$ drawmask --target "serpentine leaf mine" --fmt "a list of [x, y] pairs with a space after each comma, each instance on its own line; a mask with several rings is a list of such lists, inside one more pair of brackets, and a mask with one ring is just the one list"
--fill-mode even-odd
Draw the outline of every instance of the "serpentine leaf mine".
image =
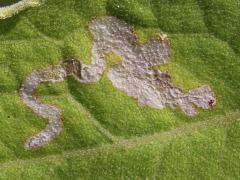
[[28, 139], [25, 145], [27, 149], [37, 148], [47, 144], [59, 135], [62, 129], [61, 112], [57, 107], [43, 104], [34, 94], [37, 87], [44, 82], [52, 82], [52, 83], [64, 81], [65, 77], [72, 76], [82, 83], [94, 83], [101, 79], [103, 72], [106, 68], [106, 63], [105, 58], [108, 53], [113, 52], [121, 58], [121, 61], [112, 66], [108, 71], [108, 77], [116, 88], [123, 91], [128, 95], [136, 99], [141, 106], [149, 106], [153, 108], [161, 109], [165, 107], [169, 107], [173, 109], [178, 106], [187, 116], [194, 116], [198, 114], [196, 107], [208, 109], [216, 104], [216, 99], [212, 90], [208, 85], [204, 85], [198, 88], [185, 92], [172, 84], [170, 75], [159, 70], [153, 69], [153, 66], [169, 63], [170, 53], [170, 44], [168, 38], [164, 36], [160, 38], [151, 39], [146, 43], [142, 45], [138, 43], [137, 38], [133, 32], [133, 28], [126, 23], [114, 17], [101, 17], [93, 20], [89, 25], [89, 29], [93, 36], [93, 44], [91, 60], [91, 64], [87, 65], [75, 59], [70, 59], [64, 60], [60, 65], [53, 65], [43, 69], [34, 72], [24, 81], [20, 90], [20, 95], [24, 103], [40, 116], [49, 120], [49, 123], [45, 129], [38, 134]]

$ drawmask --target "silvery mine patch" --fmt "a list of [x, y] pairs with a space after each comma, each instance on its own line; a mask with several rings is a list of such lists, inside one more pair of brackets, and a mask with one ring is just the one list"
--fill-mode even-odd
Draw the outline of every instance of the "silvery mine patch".
[[161, 109], [167, 107], [174, 109], [178, 106], [188, 116], [194, 116], [198, 114], [196, 107], [208, 109], [215, 105], [216, 101], [213, 91], [208, 85], [202, 85], [201, 87], [185, 92], [180, 88], [174, 86], [171, 81], [171, 77], [169, 74], [153, 69], [153, 66], [169, 63], [170, 51], [170, 44], [168, 39], [165, 35], [161, 38], [150, 39], [146, 44], [139, 44], [137, 38], [133, 32], [133, 28], [124, 22], [113, 17], [100, 17], [92, 21], [89, 25], [89, 29], [93, 36], [93, 44], [91, 60], [91, 64], [87, 65], [75, 59], [68, 59], [64, 61], [59, 65], [54, 65], [34, 72], [24, 81], [20, 90], [20, 95], [24, 103], [40, 116], [49, 120], [49, 123], [45, 129], [35, 136], [29, 138], [24, 146], [28, 149], [37, 148], [47, 144], [59, 135], [62, 129], [61, 112], [57, 107], [44, 104], [34, 95], [36, 89], [42, 82], [52, 82], [52, 83], [64, 81], [65, 77], [72, 76], [82, 83], [94, 83], [101, 79], [103, 72], [106, 68], [106, 55], [112, 51], [121, 58], [121, 61], [112, 66], [108, 71], [108, 77], [116, 88], [123, 91], [137, 100], [140, 106], [149, 106], [153, 108]]

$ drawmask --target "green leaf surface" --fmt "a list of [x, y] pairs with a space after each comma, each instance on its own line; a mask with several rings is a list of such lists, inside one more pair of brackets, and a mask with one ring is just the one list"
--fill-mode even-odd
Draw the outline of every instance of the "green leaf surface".
[[[99, 0], [47, 0], [40, 6], [27, 9], [12, 17], [0, 21], [0, 168], [0, 179], [240, 179], [240, 116], [239, 112], [240, 102], [240, 5], [239, 0]], [[147, 107], [140, 107], [135, 100], [113, 86], [105, 74], [99, 82], [87, 85], [70, 78], [62, 83], [54, 84], [48, 83], [42, 84], [36, 93], [45, 103], [57, 105], [63, 111], [63, 131], [58, 138], [45, 147], [31, 151], [24, 150], [24, 143], [27, 138], [43, 129], [48, 121], [39, 117], [23, 104], [19, 96], [18, 91], [24, 79], [33, 71], [54, 64], [60, 63], [64, 58], [73, 57], [80, 59], [85, 63], [90, 63], [91, 49], [93, 44], [92, 37], [88, 29], [88, 24], [91, 19], [105, 15], [117, 17], [134, 26], [135, 30], [140, 42], [145, 42], [150, 38], [166, 33], [171, 41], [171, 63], [158, 67], [163, 71], [169, 72], [174, 83], [185, 90], [189, 90], [203, 84], [210, 85], [217, 97], [217, 105], [211, 110], [200, 110], [200, 115], [189, 118], [178, 109], [174, 110], [168, 108], [158, 110]], [[118, 59], [113, 55], [109, 55], [107, 61], [109, 69]], [[3, 4], [9, 2], [0, 0]]]

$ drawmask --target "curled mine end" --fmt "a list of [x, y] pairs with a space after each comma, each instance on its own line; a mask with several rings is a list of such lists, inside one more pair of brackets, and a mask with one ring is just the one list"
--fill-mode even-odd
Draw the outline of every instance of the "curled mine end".
[[62, 122], [61, 124], [59, 120], [59, 124], [55, 124], [54, 126], [48, 125], [48, 127], [44, 130], [35, 136], [32, 137], [27, 140], [25, 144], [25, 148], [28, 150], [36, 149], [48, 144], [59, 135], [62, 129]]
[[40, 147], [39, 144], [41, 144], [41, 145], [49, 143], [49, 141], [43, 141], [43, 137], [42, 139], [40, 134], [34, 137], [29, 138], [26, 142], [25, 144], [25, 148], [28, 150], [30, 150], [35, 149]]
[[35, 7], [40, 5], [43, 1], [39, 0], [24, 0], [20, 1], [14, 4], [4, 7], [0, 7], [0, 19], [5, 19], [13, 16], [26, 9], [30, 7]]
[[38, 113], [40, 115], [43, 117], [48, 119], [49, 121], [49, 123], [45, 129], [43, 130], [38, 134], [28, 139], [25, 144], [25, 148], [28, 150], [39, 148], [43, 146], [48, 144], [54, 139], [61, 133], [63, 124], [62, 125], [61, 116], [61, 112], [58, 108], [53, 106], [43, 105], [39, 104]]

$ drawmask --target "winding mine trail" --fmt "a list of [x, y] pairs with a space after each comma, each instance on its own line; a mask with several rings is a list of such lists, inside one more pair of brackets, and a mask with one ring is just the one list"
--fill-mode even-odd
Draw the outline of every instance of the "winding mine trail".
[[45, 129], [36, 135], [28, 139], [25, 145], [26, 149], [38, 148], [47, 144], [59, 135], [62, 129], [61, 110], [54, 106], [43, 104], [35, 95], [35, 91], [41, 83], [48, 82], [54, 83], [64, 81], [68, 76], [72, 76], [81, 83], [94, 83], [100, 80], [106, 67], [106, 62], [105, 58], [108, 53], [113, 52], [121, 58], [121, 62], [114, 64], [108, 71], [108, 77], [116, 88], [123, 91], [129, 96], [135, 98], [140, 106], [147, 106], [158, 109], [162, 109], [168, 107], [175, 109], [178, 105], [187, 116], [194, 116], [198, 114], [197, 107], [205, 109], [211, 109], [216, 103], [216, 99], [212, 90], [208, 85], [204, 85], [186, 92], [172, 84], [170, 75], [154, 69], [153, 66], [169, 63], [170, 51], [170, 43], [166, 35], [160, 38], [150, 39], [146, 44], [139, 44], [136, 36], [134, 33], [133, 27], [122, 21], [114, 17], [101, 17], [90, 21], [89, 28], [93, 36], [93, 46], [91, 55], [91, 64], [87, 65], [75, 59], [67, 59], [58, 65], [54, 65], [35, 71], [24, 81], [20, 90], [20, 95], [24, 103], [29, 107], [37, 114], [42, 117], [48, 119], [49, 123]]

